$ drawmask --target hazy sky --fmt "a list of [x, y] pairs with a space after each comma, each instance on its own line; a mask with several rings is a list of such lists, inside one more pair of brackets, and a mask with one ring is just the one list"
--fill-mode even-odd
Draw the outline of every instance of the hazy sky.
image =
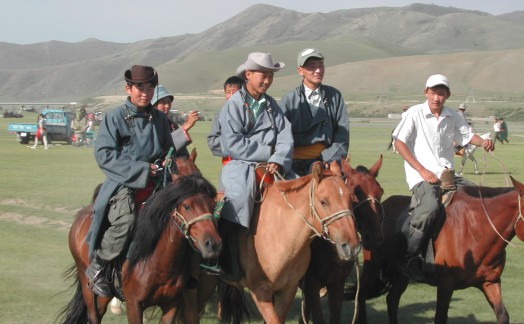
[[95, 38], [106, 41], [125, 43], [154, 38], [174, 36], [190, 33], [198, 33], [230, 18], [254, 4], [263, 3], [307, 13], [314, 12], [327, 12], [342, 9], [385, 6], [399, 7], [415, 3], [426, 3], [482, 11], [496, 15], [524, 9], [524, 0], [437, 0], [433, 1], [415, 0], [277, 0], [266, 1], [246, 0], [141, 0], [13, 0], [0, 0], [3, 5], [0, 21], [0, 42], [27, 44], [56, 40], [68, 42], [77, 42], [90, 38]]

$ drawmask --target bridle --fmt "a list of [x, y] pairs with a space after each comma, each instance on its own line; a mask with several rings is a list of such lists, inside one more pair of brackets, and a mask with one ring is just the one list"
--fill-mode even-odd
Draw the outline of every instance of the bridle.
[[280, 192], [287, 204], [296, 214], [300, 215], [306, 224], [314, 233], [311, 237], [321, 237], [325, 239], [334, 244], [335, 243], [331, 238], [329, 232], [328, 226], [336, 221], [345, 217], [351, 217], [355, 223], [355, 216], [353, 210], [347, 209], [336, 212], [331, 214], [325, 218], [321, 218], [316, 208], [315, 203], [314, 194], [316, 185], [316, 181], [313, 179], [310, 186], [309, 197], [309, 209], [310, 217], [314, 218], [320, 223], [321, 227], [321, 233], [308, 221], [306, 217], [297, 211], [295, 207], [289, 202], [285, 194], [285, 192], [281, 191]]
[[195, 246], [196, 239], [190, 234], [192, 226], [197, 223], [203, 221], [209, 220], [213, 222], [216, 229], [217, 227], [217, 221], [215, 217], [214, 217], [212, 213], [205, 213], [198, 216], [188, 221], [178, 210], [178, 207], [173, 210], [171, 214], [171, 218], [173, 222], [178, 229], [181, 233], [188, 241], [190, 245], [194, 251], [199, 252], [199, 249]]

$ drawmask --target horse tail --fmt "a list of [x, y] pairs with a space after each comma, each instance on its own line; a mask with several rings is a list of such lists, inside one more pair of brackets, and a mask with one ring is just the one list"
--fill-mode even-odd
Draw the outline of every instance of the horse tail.
[[220, 303], [220, 307], [221, 321], [227, 323], [233, 322], [234, 323], [242, 323], [246, 321], [250, 322], [250, 309], [246, 299], [244, 295], [244, 290], [240, 288], [236, 287], [220, 282], [218, 286], [218, 290]]
[[68, 290], [76, 286], [76, 290], [72, 298], [69, 302], [61, 311], [58, 315], [55, 323], [73, 324], [80, 323], [87, 323], [88, 321], [87, 305], [85, 303], [83, 298], [82, 289], [78, 273], [76, 269], [76, 265], [72, 265], [65, 273], [66, 278], [70, 278], [75, 277], [75, 282], [70, 286]]

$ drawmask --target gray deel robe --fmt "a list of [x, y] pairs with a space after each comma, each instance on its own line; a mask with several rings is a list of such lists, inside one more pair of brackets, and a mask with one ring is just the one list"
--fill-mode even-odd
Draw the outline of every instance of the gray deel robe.
[[271, 110], [266, 108], [260, 115], [254, 125], [252, 114], [249, 109], [244, 107], [244, 101], [242, 95], [248, 95], [244, 88], [237, 92], [226, 102], [219, 115], [220, 128], [222, 133], [221, 138], [222, 154], [231, 156], [232, 160], [223, 168], [220, 180], [222, 187], [226, 189], [224, 193], [225, 201], [221, 216], [228, 220], [249, 228], [250, 222], [254, 207], [254, 196], [256, 184], [254, 171], [255, 163], [260, 162], [274, 162], [282, 166], [287, 178], [295, 177], [290, 170], [292, 161], [293, 141], [290, 123], [284, 116], [276, 101], [266, 94], [266, 99]]
[[[144, 115], [137, 114], [137, 109], [128, 99], [125, 104], [119, 106], [107, 112], [100, 126], [94, 146], [95, 159], [106, 178], [95, 201], [92, 223], [87, 236], [89, 246], [90, 257], [100, 238], [100, 227], [104, 220], [109, 200], [114, 193], [122, 186], [134, 189], [145, 188], [149, 177], [149, 164], [162, 157], [173, 145], [169, 124], [165, 114], [149, 106], [148, 108], [152, 119], [140, 117]], [[135, 126], [129, 127], [126, 121], [126, 114], [136, 117], [130, 118]]]

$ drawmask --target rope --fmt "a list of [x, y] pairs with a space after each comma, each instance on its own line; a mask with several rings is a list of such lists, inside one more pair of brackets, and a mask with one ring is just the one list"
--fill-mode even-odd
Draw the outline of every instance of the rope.
[[356, 292], [354, 300], [354, 312], [353, 317], [352, 324], [355, 324], [357, 320], [358, 306], [358, 300], [360, 292], [360, 278], [359, 259], [357, 255], [357, 259], [356, 257], [354, 265], [355, 269], [357, 278], [356, 277], [357, 287]]

